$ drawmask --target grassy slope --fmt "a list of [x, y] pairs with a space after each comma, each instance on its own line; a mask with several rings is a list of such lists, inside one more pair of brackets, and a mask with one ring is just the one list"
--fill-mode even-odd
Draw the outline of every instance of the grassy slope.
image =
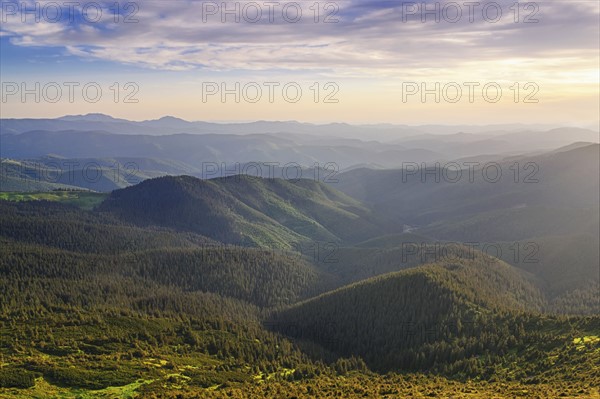
[[82, 191], [45, 191], [43, 192], [0, 192], [0, 200], [13, 201], [36, 201], [41, 200], [57, 202], [74, 205], [83, 209], [90, 210], [94, 208], [98, 205], [105, 199], [107, 195], [102, 193], [97, 193]]

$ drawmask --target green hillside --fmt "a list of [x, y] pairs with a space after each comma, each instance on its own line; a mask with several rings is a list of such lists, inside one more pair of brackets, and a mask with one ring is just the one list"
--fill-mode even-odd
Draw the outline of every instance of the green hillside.
[[122, 158], [67, 158], [55, 156], [45, 156], [40, 158], [19, 160], [0, 158], [0, 191], [26, 192], [37, 191], [49, 191], [57, 189], [70, 189], [89, 190], [97, 192], [106, 192], [136, 184], [146, 179], [159, 176], [202, 172], [184, 163], [159, 159], [134, 157]]
[[[9, 203], [0, 201], [0, 231], [3, 271], [9, 279], [59, 279], [74, 280], [73, 298], [84, 298], [87, 293], [80, 288], [91, 283], [87, 280], [110, 278], [116, 282], [129, 279], [166, 287], [173, 287], [185, 292], [211, 292], [263, 306], [272, 306], [292, 303], [311, 293], [321, 285], [316, 270], [295, 252], [272, 251], [223, 245], [197, 235], [166, 230], [145, 229], [121, 223], [108, 215], [80, 210], [74, 207], [50, 202]], [[91, 297], [90, 302], [94, 303], [96, 299]]]
[[320, 183], [301, 180], [297, 182], [275, 179], [264, 179], [246, 176], [238, 176], [209, 180], [202, 180], [188, 176], [154, 178], [130, 188], [114, 191], [100, 207], [101, 211], [110, 212], [136, 224], [165, 226], [195, 232], [227, 243], [270, 247], [293, 248], [295, 243], [314, 241], [334, 242], [357, 239], [377, 230], [377, 225], [370, 221], [369, 211], [354, 200]]
[[[432, 264], [359, 282], [293, 306], [275, 314], [270, 322], [275, 329], [293, 324], [302, 328], [285, 331], [298, 339], [313, 341], [341, 356], [361, 356], [370, 368], [380, 371], [407, 370], [426, 370], [455, 376], [488, 378], [505, 374], [510, 363], [523, 365], [511, 371], [520, 375], [542, 375], [549, 379], [561, 366], [566, 373], [572, 365], [580, 363], [579, 372], [598, 378], [587, 368], [599, 360], [600, 351], [593, 349], [585, 353], [576, 353], [562, 364], [546, 363], [546, 356], [536, 357], [536, 353], [548, 352], [561, 353], [574, 334], [597, 334], [598, 319], [567, 320], [538, 315], [534, 310], [542, 303], [541, 295], [533, 285], [523, 281], [512, 267], [500, 262], [491, 264], [482, 263], [483, 258], [471, 261], [464, 260]], [[523, 308], [524, 304], [529, 304], [529, 311]]]
[[550, 303], [548, 309], [551, 311], [570, 314], [598, 314], [600, 310], [600, 299], [598, 295], [600, 282], [598, 260], [600, 256], [597, 236], [589, 234], [573, 234], [565, 236], [560, 235], [537, 238], [517, 242], [499, 243], [502, 257], [505, 261], [531, 273], [539, 279], [540, 285], [546, 293]]
[[598, 234], [600, 227], [600, 210], [596, 208], [550, 208], [530, 206], [517, 208], [498, 210], [482, 213], [472, 217], [462, 219], [454, 218], [431, 224], [418, 230], [419, 233], [442, 240], [454, 240], [464, 242], [492, 242], [516, 240], [522, 240], [534, 237], [539, 237], [576, 234]]
[[465, 164], [458, 180], [455, 165], [427, 165], [427, 175], [421, 164], [417, 165], [417, 170], [380, 170], [358, 169], [341, 174], [335, 187], [345, 193], [399, 222], [420, 226], [451, 219], [472, 217], [485, 212], [531, 206], [558, 209], [581, 209], [597, 207], [600, 191], [597, 171], [600, 167], [599, 144], [594, 144], [566, 151], [530, 157], [519, 157], [496, 163], [492, 171], [500, 170], [499, 177], [482, 169], [486, 164], [473, 165], [471, 173]]
[[32, 192], [0, 192], [0, 200], [13, 201], [40, 201], [40, 200], [64, 203], [74, 205], [84, 209], [91, 210], [102, 202], [105, 198], [106, 194], [83, 191], [71, 190], [56, 190], [52, 191]]
[[[476, 398], [503, 397], [594, 397], [598, 394], [600, 347], [598, 310], [597, 239], [598, 212], [586, 204], [585, 189], [579, 201], [503, 208], [502, 186], [493, 200], [475, 189], [462, 203], [440, 185], [437, 199], [413, 188], [409, 196], [423, 196], [419, 214], [399, 203], [409, 222], [379, 203], [361, 202], [323, 183], [237, 176], [208, 180], [184, 176], [148, 179], [139, 184], [105, 194], [77, 191], [3, 193], [0, 199], [0, 393], [0, 397], [127, 398], [212, 398], [445, 397]], [[435, 208], [447, 197], [449, 209]], [[501, 251], [482, 251], [487, 243]]]
[[[413, 240], [418, 245], [431, 242], [462, 242], [471, 245], [533, 274], [549, 301], [549, 311], [595, 314], [598, 310], [597, 288], [600, 283], [598, 243], [600, 239], [600, 215], [598, 207], [600, 189], [598, 176], [600, 147], [596, 144], [574, 146], [536, 156], [515, 157], [496, 163], [502, 171], [502, 178], [494, 182], [485, 179], [480, 165], [470, 173], [463, 169], [463, 178], [454, 183], [442, 178], [435, 179], [435, 168], [431, 165], [427, 176], [423, 177], [420, 172], [410, 173], [400, 170], [373, 170], [359, 169], [342, 174], [336, 187], [361, 201], [376, 214], [384, 215], [396, 224], [409, 225], [410, 233], [426, 237]], [[377, 252], [399, 251], [404, 239], [379, 239], [374, 245], [384, 249]], [[444, 171], [441, 165], [436, 171], [443, 177]]]

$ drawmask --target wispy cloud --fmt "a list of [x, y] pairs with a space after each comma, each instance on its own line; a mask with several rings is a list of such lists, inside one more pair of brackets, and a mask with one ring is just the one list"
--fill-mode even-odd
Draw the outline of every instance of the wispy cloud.
[[[288, 21], [282, 14], [283, 2], [270, 14], [265, 2], [228, 2], [224, 9], [221, 2], [185, 1], [146, 1], [137, 3], [136, 8], [121, 0], [119, 21], [115, 22], [115, 8], [113, 0], [102, 2], [102, 19], [92, 24], [77, 14], [73, 21], [66, 17], [55, 23], [43, 18], [37, 24], [31, 14], [23, 24], [19, 15], [3, 15], [2, 33], [16, 46], [40, 46], [61, 48], [78, 57], [106, 60], [156, 69], [261, 70], [274, 68], [293, 70], [316, 69], [358, 75], [437, 68], [459, 68], [467, 62], [477, 61], [486, 63], [501, 59], [540, 60], [552, 54], [569, 54], [562, 62], [552, 55], [553, 61], [570, 63], [573, 57], [587, 57], [593, 64], [599, 45], [598, 18], [600, 6], [595, 2], [546, 1], [537, 3], [538, 9], [525, 9], [522, 4], [515, 23], [514, 0], [484, 1], [470, 14], [464, 3], [441, 2], [440, 22], [434, 22], [435, 16], [428, 13], [426, 23], [421, 22], [423, 3], [412, 4], [392, 1], [341, 1], [319, 3], [319, 22], [315, 22], [314, 3], [302, 2], [302, 19], [295, 23], [288, 22], [295, 16], [295, 9], [288, 8]], [[482, 14], [487, 3], [502, 4], [502, 17], [494, 23], [496, 7], [488, 7], [488, 20]], [[247, 22], [257, 15], [250, 6], [257, 3], [263, 15], [257, 23]], [[456, 16], [451, 4], [461, 4], [462, 17], [454, 23]], [[224, 11], [235, 9], [237, 3], [239, 9], [239, 22], [234, 22], [235, 16]], [[530, 15], [538, 23], [524, 23], [524, 19]], [[89, 7], [90, 19], [94, 19], [95, 7]], [[82, 6], [98, 2], [80, 1]], [[428, 9], [434, 9], [435, 3], [429, 1]], [[326, 23], [322, 20], [330, 14], [330, 23]], [[138, 23], [125, 23], [126, 17]], [[33, 10], [33, 1], [28, 1], [28, 7]]]

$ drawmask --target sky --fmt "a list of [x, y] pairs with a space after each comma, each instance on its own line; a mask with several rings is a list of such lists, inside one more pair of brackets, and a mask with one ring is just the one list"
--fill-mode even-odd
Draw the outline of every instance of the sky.
[[168, 114], [189, 120], [294, 120], [314, 122], [445, 124], [535, 123], [597, 126], [599, 118], [600, 62], [600, 2], [593, 0], [555, 0], [517, 3], [513, 0], [481, 1], [430, 1], [416, 2], [364, 0], [328, 1], [195, 1], [183, 0], [107, 1], [60, 1], [2, 0], [0, 38], [0, 76], [2, 83], [1, 117], [57, 117], [67, 114], [104, 113], [133, 120], [154, 119]]

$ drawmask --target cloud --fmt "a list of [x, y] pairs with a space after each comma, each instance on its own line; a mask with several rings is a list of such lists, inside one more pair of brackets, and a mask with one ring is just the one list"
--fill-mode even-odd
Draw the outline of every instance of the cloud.
[[[433, 14], [425, 15], [427, 21], [422, 23], [424, 3], [389, 1], [350, 0], [319, 3], [318, 23], [315, 19], [314, 2], [302, 2], [300, 20], [294, 23], [298, 3], [282, 2], [270, 9], [268, 2], [256, 1], [228, 2], [224, 9], [222, 2], [188, 1], [168, 1], [120, 2], [117, 13], [114, 0], [97, 2], [81, 1], [72, 16], [65, 16], [58, 22], [51, 22], [43, 16], [37, 24], [31, 16], [23, 23], [19, 14], [9, 15], [3, 6], [1, 35], [17, 46], [55, 47], [77, 57], [106, 60], [153, 69], [176, 70], [267, 70], [275, 68], [291, 71], [315, 70], [354, 76], [412, 74], [425, 74], [433, 70], [457, 70], [476, 61], [485, 66], [503, 59], [518, 59], [523, 66], [550, 59], [555, 63], [573, 64], [573, 58], [587, 60], [582, 67], [587, 70], [597, 64], [599, 41], [598, 23], [599, 5], [594, 2], [537, 2], [538, 7], [527, 9], [521, 4], [515, 23], [514, 0], [482, 1], [471, 16], [465, 3], [445, 1], [438, 3], [440, 21], [436, 22]], [[502, 17], [495, 23], [496, 4], [502, 4]], [[97, 4], [102, 4], [102, 17], [96, 22], [88, 21], [97, 17]], [[462, 16], [457, 20], [453, 12], [459, 6]], [[263, 17], [253, 24], [258, 8]], [[435, 9], [436, 3], [427, 1], [428, 10]], [[523, 23], [528, 15], [538, 23]], [[89, 12], [87, 19], [81, 11], [85, 6]], [[33, 9], [35, 2], [28, 0], [28, 8]]]

